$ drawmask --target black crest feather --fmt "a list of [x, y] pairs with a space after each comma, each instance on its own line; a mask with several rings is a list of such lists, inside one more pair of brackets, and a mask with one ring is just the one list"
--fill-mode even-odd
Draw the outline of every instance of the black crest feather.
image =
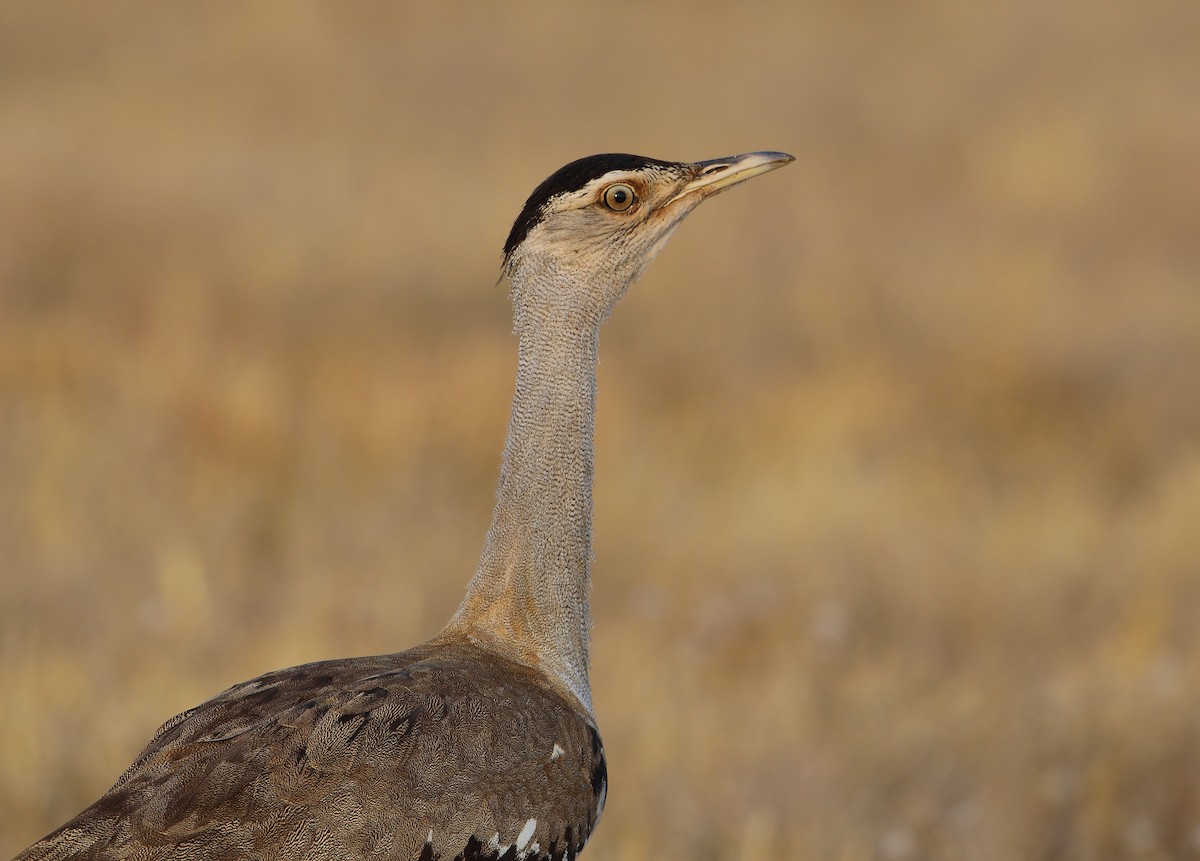
[[504, 256], [506, 260], [543, 216], [546, 204], [558, 195], [580, 189], [589, 182], [612, 170], [633, 170], [650, 166], [670, 167], [672, 163], [656, 159], [624, 153], [610, 153], [584, 157], [571, 162], [552, 174], [534, 189], [514, 223], [504, 246]]

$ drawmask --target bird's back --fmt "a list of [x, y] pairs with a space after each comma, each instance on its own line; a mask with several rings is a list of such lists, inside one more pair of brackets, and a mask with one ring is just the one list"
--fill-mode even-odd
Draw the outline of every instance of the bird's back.
[[586, 841], [602, 809], [607, 783], [601, 741], [589, 718], [545, 684], [537, 672], [471, 645], [431, 643], [400, 654], [321, 662], [273, 672], [235, 686], [164, 724], [132, 765], [99, 801], [17, 857], [16, 861], [63, 859], [206, 859], [261, 858], [346, 859], [573, 858]]

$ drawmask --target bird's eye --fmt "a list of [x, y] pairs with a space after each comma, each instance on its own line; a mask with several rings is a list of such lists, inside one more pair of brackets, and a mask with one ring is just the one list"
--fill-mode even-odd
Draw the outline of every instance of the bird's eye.
[[629, 210], [636, 201], [636, 196], [632, 187], [623, 183], [616, 183], [606, 188], [603, 193], [602, 200], [606, 207], [615, 212], [623, 212]]

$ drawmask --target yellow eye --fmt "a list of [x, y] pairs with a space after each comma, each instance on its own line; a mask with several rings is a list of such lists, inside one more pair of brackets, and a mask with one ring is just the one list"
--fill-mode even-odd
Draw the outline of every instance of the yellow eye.
[[629, 210], [636, 201], [636, 195], [632, 187], [623, 183], [616, 183], [606, 188], [601, 197], [606, 207], [615, 212], [623, 212]]

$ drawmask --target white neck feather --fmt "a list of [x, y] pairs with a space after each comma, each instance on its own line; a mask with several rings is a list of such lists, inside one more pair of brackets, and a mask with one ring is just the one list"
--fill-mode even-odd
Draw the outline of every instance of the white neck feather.
[[476, 573], [447, 631], [457, 631], [508, 656], [540, 669], [591, 713], [591, 698], [588, 680], [589, 605], [594, 423], [598, 331], [607, 309], [587, 308], [577, 300], [587, 288], [567, 282], [562, 275], [526, 266], [512, 276], [519, 350], [517, 381], [493, 518]]

